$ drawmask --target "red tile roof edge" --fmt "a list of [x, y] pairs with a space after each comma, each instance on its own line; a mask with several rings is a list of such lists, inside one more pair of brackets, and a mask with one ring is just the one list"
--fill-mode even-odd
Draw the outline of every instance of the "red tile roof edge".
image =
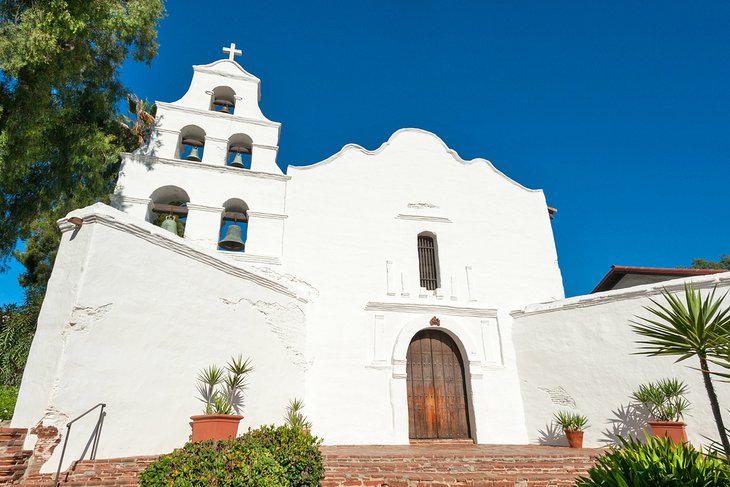
[[662, 275], [679, 276], [683, 276], [687, 277], [713, 274], [726, 272], [730, 271], [723, 269], [705, 269], [683, 268], [661, 268], [647, 267], [625, 266], [612, 265], [611, 269], [593, 290], [591, 294], [605, 290], [603, 288], [618, 282], [620, 278], [627, 274]]

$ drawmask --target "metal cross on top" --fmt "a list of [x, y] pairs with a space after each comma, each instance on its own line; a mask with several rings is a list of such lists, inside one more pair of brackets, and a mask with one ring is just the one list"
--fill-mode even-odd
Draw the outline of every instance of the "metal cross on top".
[[231, 43], [230, 47], [224, 47], [221, 51], [229, 55], [229, 60], [233, 61], [235, 56], [242, 56], [242, 51], [237, 49], [236, 50], [236, 45], [235, 43]]

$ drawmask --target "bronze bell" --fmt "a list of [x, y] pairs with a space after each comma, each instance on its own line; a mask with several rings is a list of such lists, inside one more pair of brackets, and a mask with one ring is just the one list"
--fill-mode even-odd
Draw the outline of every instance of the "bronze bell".
[[170, 232], [176, 235], [178, 234], [177, 229], [177, 223], [173, 215], [167, 215], [161, 223], [161, 228]]
[[242, 239], [242, 230], [240, 226], [234, 223], [228, 226], [225, 237], [219, 242], [219, 246], [225, 250], [234, 251], [240, 251], [244, 249], [245, 244]]
[[199, 153], [198, 146], [192, 146], [192, 148], [186, 159], [191, 161], [200, 162], [201, 160]]
[[243, 163], [241, 152], [236, 152], [236, 154], [233, 160], [230, 165], [232, 167], [240, 168], [244, 168], [245, 167]]
[[187, 145], [192, 146], [192, 148], [186, 159], [191, 161], [200, 162], [201, 160], [199, 151], [199, 147], [204, 145], [204, 142], [200, 140], [192, 138], [186, 138], [182, 140], [183, 145]]
[[231, 113], [231, 109], [234, 105], [233, 103], [228, 100], [222, 98], [218, 98], [214, 100], [214, 105], [220, 107], [219, 113]]

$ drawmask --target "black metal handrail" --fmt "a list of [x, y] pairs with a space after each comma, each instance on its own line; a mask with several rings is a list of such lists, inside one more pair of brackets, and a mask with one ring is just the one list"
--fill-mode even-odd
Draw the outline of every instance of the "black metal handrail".
[[100, 412], [93, 431], [78, 461], [79, 462], [83, 460], [90, 447], [91, 447], [90, 459], [94, 460], [96, 456], [99, 440], [104, 419], [106, 415], [105, 409], [106, 405], [105, 403], [99, 403], [74, 419], [67, 423], [67, 430], [55, 478], [55, 485], [60, 486], [59, 482], [60, 472], [70, 434], [72, 424], [84, 417], [96, 409], [100, 407]]

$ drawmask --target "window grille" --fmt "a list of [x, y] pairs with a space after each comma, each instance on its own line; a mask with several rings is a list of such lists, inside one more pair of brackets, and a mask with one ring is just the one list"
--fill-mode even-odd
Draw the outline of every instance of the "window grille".
[[418, 242], [419, 271], [420, 275], [420, 285], [428, 290], [434, 290], [438, 288], [438, 275], [436, 257], [435, 241], [433, 237], [424, 235], [418, 235]]

